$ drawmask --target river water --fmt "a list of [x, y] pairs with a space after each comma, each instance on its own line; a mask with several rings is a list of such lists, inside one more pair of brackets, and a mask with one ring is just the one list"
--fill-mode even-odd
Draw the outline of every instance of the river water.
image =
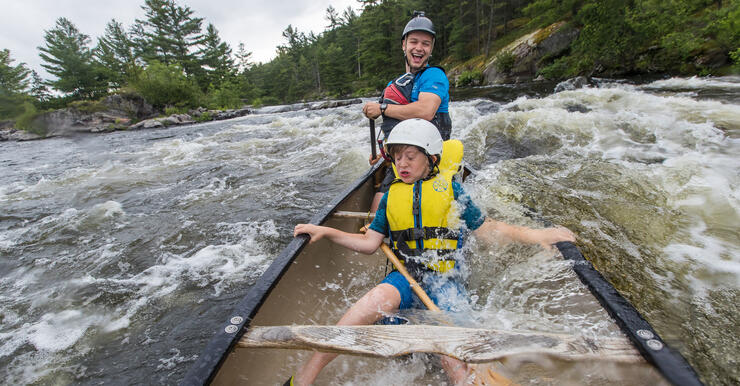
[[[366, 171], [369, 152], [367, 122], [357, 105], [323, 110], [257, 114], [231, 120], [164, 129], [0, 143], [0, 371], [6, 384], [177, 384], [231, 310], [290, 239], [294, 223], [303, 222]], [[524, 88], [513, 86], [469, 90], [452, 103], [453, 135], [466, 145], [465, 161], [477, 172], [464, 185], [487, 215], [514, 223], [531, 224], [530, 212], [575, 231], [582, 251], [673, 347], [686, 357], [708, 385], [740, 384], [740, 230], [740, 77], [659, 80], [639, 85], [624, 81], [601, 80], [591, 87], [554, 93], [552, 85]], [[528, 326], [516, 313], [541, 326], [584, 324], [583, 320], [534, 321], [548, 318], [548, 308], [568, 307], [568, 288], [544, 307], [531, 308], [534, 296], [524, 288], [553, 285], [544, 267], [549, 265], [536, 252], [531, 260], [512, 262], [496, 254], [488, 276], [497, 274], [495, 283], [477, 277], [476, 304], [510, 327]]]

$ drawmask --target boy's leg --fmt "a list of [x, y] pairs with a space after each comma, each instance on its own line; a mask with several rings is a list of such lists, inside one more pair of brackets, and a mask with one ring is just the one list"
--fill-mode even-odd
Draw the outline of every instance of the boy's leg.
[[[463, 285], [455, 279], [441, 276], [435, 276], [431, 277], [425, 277], [425, 286], [434, 302], [445, 312], [459, 312], [465, 310], [469, 305], [469, 296]], [[466, 363], [454, 358], [446, 356], [440, 356], [440, 362], [453, 385], [465, 385], [469, 374], [469, 368]]]
[[443, 368], [446, 372], [451, 381], [455, 385], [465, 385], [468, 375], [468, 367], [466, 363], [454, 358], [446, 356], [440, 356], [440, 361]]
[[[398, 309], [401, 302], [401, 296], [399, 292], [393, 285], [386, 283], [381, 283], [369, 291], [348, 310], [336, 325], [368, 325], [373, 323], [391, 311]], [[294, 385], [310, 385], [326, 365], [337, 356], [337, 354], [316, 352], [312, 356], [298, 371], [294, 379]]]

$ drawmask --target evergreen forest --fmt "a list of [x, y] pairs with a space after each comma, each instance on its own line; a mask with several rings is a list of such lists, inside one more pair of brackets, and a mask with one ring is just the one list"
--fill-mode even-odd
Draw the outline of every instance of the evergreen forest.
[[536, 77], [555, 80], [579, 76], [627, 76], [639, 74], [696, 75], [723, 75], [737, 73], [740, 68], [740, 0], [358, 0], [358, 6], [340, 10], [328, 6], [325, 13], [326, 27], [321, 33], [303, 32], [288, 24], [283, 31], [283, 43], [276, 48], [276, 57], [267, 63], [253, 63], [249, 49], [240, 43], [234, 48], [220, 38], [217, 26], [207, 23], [192, 9], [173, 0], [143, 0], [144, 16], [128, 26], [110, 19], [103, 35], [94, 39], [77, 28], [72, 20], [62, 17], [43, 32], [44, 44], [37, 49], [50, 79], [43, 79], [24, 63], [16, 63], [11, 51], [0, 48], [0, 120], [14, 120], [18, 128], [40, 112], [77, 105], [118, 93], [138, 94], [162, 113], [201, 107], [219, 109], [378, 94], [388, 80], [403, 72], [400, 32], [415, 10], [423, 10], [434, 22], [438, 34], [431, 62], [445, 66], [454, 86], [481, 84], [483, 71], [493, 58], [502, 57], [501, 49], [521, 36], [557, 22], [565, 22], [567, 27], [577, 31], [577, 37], [561, 55], [543, 58]]

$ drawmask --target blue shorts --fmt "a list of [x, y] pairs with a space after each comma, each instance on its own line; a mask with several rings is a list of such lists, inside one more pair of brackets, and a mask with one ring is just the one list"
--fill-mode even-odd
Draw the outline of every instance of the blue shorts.
[[[467, 302], [468, 298], [466, 289], [451, 275], [442, 275], [429, 273], [425, 276], [421, 286], [434, 303], [443, 310], [450, 311], [456, 311], [461, 302]], [[423, 304], [413, 292], [408, 281], [399, 271], [395, 270], [386, 276], [381, 283], [387, 283], [393, 285], [399, 292], [401, 299], [399, 309], [406, 309], [414, 307], [423, 307]]]

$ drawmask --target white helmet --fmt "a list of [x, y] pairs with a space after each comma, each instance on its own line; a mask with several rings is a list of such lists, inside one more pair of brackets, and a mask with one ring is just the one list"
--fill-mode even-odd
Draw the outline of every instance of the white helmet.
[[399, 144], [414, 145], [424, 149], [427, 155], [438, 155], [442, 153], [443, 141], [441, 136], [436, 126], [430, 122], [426, 120], [418, 118], [414, 118], [401, 121], [395, 126], [384, 143], [384, 147], [387, 154], [388, 146], [394, 144]]

